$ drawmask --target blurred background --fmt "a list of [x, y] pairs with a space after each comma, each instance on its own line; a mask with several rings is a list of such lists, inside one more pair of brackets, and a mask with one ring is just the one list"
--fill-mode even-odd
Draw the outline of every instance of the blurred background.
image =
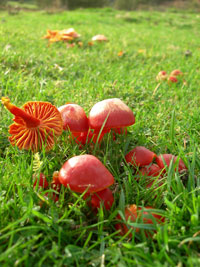
[[78, 8], [99, 8], [108, 7], [117, 9], [122, 10], [126, 10], [147, 9], [151, 9], [164, 10], [169, 8], [180, 9], [191, 9], [200, 11], [200, 0], [18, 0], [12, 1], [4, 0], [0, 0], [0, 9], [28, 9], [32, 10], [43, 9], [62, 10], [66, 9], [71, 10]]

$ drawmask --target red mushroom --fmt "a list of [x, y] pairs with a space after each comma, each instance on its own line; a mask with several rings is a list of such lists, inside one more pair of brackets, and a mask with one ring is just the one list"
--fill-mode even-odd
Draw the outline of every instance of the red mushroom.
[[[154, 185], [155, 180], [152, 180], [153, 177], [158, 177], [158, 180], [162, 179], [162, 170], [157, 164], [153, 164], [149, 166], [145, 166], [140, 169], [140, 174], [145, 177], [145, 180], [146, 178], [147, 182], [150, 182], [145, 186], [148, 188], [152, 187], [153, 183]], [[163, 183], [159, 181], [158, 186], [161, 186]], [[157, 187], [157, 184], [156, 185]]]
[[167, 72], [165, 71], [160, 71], [156, 77], [156, 80], [159, 81], [163, 81], [167, 79]]
[[149, 166], [145, 166], [140, 169], [141, 174], [145, 176], [146, 174], [146, 176], [155, 177], [159, 175], [162, 170], [157, 164], [153, 164]]
[[132, 111], [124, 102], [117, 98], [112, 98], [114, 99], [107, 99], [99, 102], [94, 105], [91, 110], [89, 114], [88, 121], [89, 119], [89, 127], [97, 132], [99, 132], [101, 129], [104, 123], [105, 123], [104, 127], [102, 132], [108, 132], [112, 129], [115, 129], [115, 131], [124, 133], [124, 127], [126, 127], [134, 124], [135, 123], [135, 119], [134, 115]]
[[97, 141], [99, 145], [100, 144], [104, 135], [104, 133], [100, 133], [100, 136], [99, 133], [90, 129], [89, 128], [88, 132], [82, 132], [79, 134], [80, 133], [73, 134], [72, 138], [74, 138], [76, 142], [76, 143], [80, 144], [80, 148], [82, 144], [83, 145], [90, 143], [91, 142], [95, 144]]
[[62, 119], [60, 113], [57, 108], [50, 103], [46, 102], [27, 102], [21, 109], [10, 103], [9, 99], [5, 97], [2, 97], [2, 102], [4, 105], [11, 113], [15, 115], [14, 122], [9, 128], [9, 133], [12, 135], [8, 138], [13, 146], [16, 146], [20, 149], [30, 149], [35, 152], [42, 149], [43, 145], [47, 151], [51, 149], [54, 145], [56, 139], [62, 132], [63, 128], [63, 124]]
[[[146, 210], [143, 211], [141, 207], [138, 207], [134, 204], [130, 205], [125, 208], [125, 219], [126, 221], [130, 220], [130, 222], [135, 222], [139, 221], [138, 219], [142, 218], [144, 224], [152, 224], [154, 223], [151, 217], [153, 216], [154, 217], [156, 222], [159, 223], [163, 223], [165, 220], [166, 219], [162, 216], [151, 212], [150, 210], [154, 208], [150, 207], [144, 207]], [[123, 223], [117, 223], [115, 226], [116, 230], [120, 230], [120, 235], [125, 235], [129, 230], [127, 224]], [[134, 231], [138, 233], [140, 232], [140, 228], [131, 227], [131, 228], [136, 230]], [[148, 232], [149, 231], [145, 230], [146, 237], [151, 236]], [[120, 215], [117, 215], [117, 219], [119, 220], [123, 220], [122, 219]], [[130, 239], [132, 237], [132, 233], [130, 233], [129, 235]], [[148, 210], [150, 211], [145, 211]]]
[[79, 143], [83, 144], [81, 136], [84, 135], [88, 136], [87, 135], [89, 128], [88, 123], [88, 119], [84, 110], [82, 107], [76, 104], [70, 104], [67, 104], [60, 107], [57, 109], [60, 111], [63, 121], [63, 126], [64, 130], [67, 130], [71, 132], [71, 136], [77, 143], [81, 142]]
[[103, 165], [99, 159], [92, 155], [86, 155], [82, 155], [73, 157], [66, 161], [62, 167], [59, 173], [59, 179], [60, 183], [69, 188], [73, 191], [80, 193], [82, 193], [87, 190], [88, 193], [92, 193], [100, 191], [108, 187], [114, 183], [114, 178], [107, 168]]
[[109, 188], [104, 189], [95, 193], [91, 194], [86, 193], [84, 196], [84, 199], [90, 198], [89, 199], [87, 202], [90, 207], [91, 205], [93, 209], [96, 210], [101, 207], [99, 206], [102, 204], [103, 208], [104, 206], [106, 210], [110, 210], [111, 206], [112, 207], [114, 200], [114, 198], [112, 192]]
[[45, 175], [42, 173], [40, 173], [39, 178], [39, 182], [37, 176], [38, 175], [34, 175], [33, 177], [34, 181], [33, 187], [35, 188], [37, 185], [38, 183], [38, 187], [40, 187], [44, 189], [48, 188], [48, 182]]
[[[176, 163], [177, 159], [177, 156], [175, 156], [171, 154], [162, 154], [160, 155], [156, 158], [156, 162], [161, 169], [165, 171], [165, 167], [167, 166], [169, 167], [171, 161], [173, 160], [173, 163]], [[179, 159], [178, 164], [178, 172], [179, 172], [187, 170], [187, 168], [184, 163], [182, 159]]]
[[177, 83], [178, 82], [178, 78], [177, 80], [176, 76], [174, 76], [170, 75], [168, 78], [168, 84], [171, 85], [173, 83]]
[[176, 76], [174, 77], [180, 76], [184, 75], [183, 74], [179, 69], [177, 69], [173, 70], [170, 74], [170, 76]]
[[126, 162], [131, 164], [132, 165], [136, 167], [139, 166], [137, 167], [148, 165], [156, 158], [156, 154], [148, 149], [142, 146], [138, 146], [133, 149], [127, 154], [126, 154], [125, 158]]
[[54, 171], [53, 175], [53, 179], [51, 183], [51, 188], [58, 192], [60, 192], [61, 188], [61, 184], [59, 180], [59, 171]]
[[82, 107], [76, 104], [67, 104], [58, 108], [59, 112], [60, 111], [63, 121], [63, 129], [65, 130], [69, 130], [73, 133], [87, 132], [88, 130], [88, 120], [84, 110]]
[[[92, 131], [89, 127], [88, 123], [88, 119], [84, 110], [82, 107], [76, 104], [71, 104], [71, 103], [62, 106], [58, 108], [61, 114], [63, 121], [63, 126], [64, 130], [70, 130], [71, 132], [71, 137], [79, 144], [84, 145], [92, 140], [93, 144], [97, 142], [98, 135], [98, 132]], [[101, 134], [99, 138], [98, 142], [100, 142], [103, 136], [103, 134]]]

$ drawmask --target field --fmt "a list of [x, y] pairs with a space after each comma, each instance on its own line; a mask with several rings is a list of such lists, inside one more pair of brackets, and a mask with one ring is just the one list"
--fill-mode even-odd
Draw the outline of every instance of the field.
[[[0, 266], [161, 266], [199, 266], [200, 236], [200, 197], [199, 193], [200, 185], [200, 125], [199, 114], [200, 92], [200, 17], [197, 13], [177, 12], [128, 12], [116, 11], [107, 8], [54, 13], [42, 12], [20, 12], [16, 14], [0, 13], [0, 95], [9, 97], [12, 103], [20, 107], [28, 101], [48, 101], [58, 107], [68, 102], [78, 104], [83, 107], [87, 115], [94, 104], [108, 98], [119, 98], [132, 109], [136, 120], [135, 124], [129, 127], [127, 135], [119, 135], [114, 141], [110, 133], [106, 135], [100, 145], [85, 145], [80, 149], [77, 143], [69, 140], [65, 131], [53, 149], [46, 154], [44, 150], [35, 155], [30, 151], [20, 150], [9, 143], [8, 127], [12, 123], [13, 115], [6, 110], [1, 103], [0, 110], [1, 121], [0, 144]], [[33, 174], [44, 173], [50, 183], [54, 171], [59, 171], [66, 160], [79, 154], [92, 154], [99, 158], [116, 179], [112, 188], [115, 200], [110, 212], [100, 208], [97, 214], [93, 212], [81, 195], [63, 187], [60, 192], [59, 201], [55, 203], [50, 199], [46, 201], [44, 195], [53, 189], [40, 190], [33, 187]], [[163, 179], [162, 185], [156, 189], [146, 188], [144, 179], [137, 180], [132, 167], [126, 164], [124, 157], [134, 146], [143, 146], [158, 154], [172, 153], [182, 159], [189, 170], [183, 174], [179, 174], [172, 163]], [[133, 236], [131, 240], [128, 235], [122, 236], [115, 230], [116, 216], [120, 210], [122, 215], [127, 204], [135, 204], [141, 207], [151, 206], [158, 213], [165, 217], [165, 224], [144, 224], [137, 222], [131, 225], [139, 227], [140, 233], [131, 228]], [[48, 29], [57, 30], [67, 29], [72, 27], [81, 35], [82, 46], [69, 47], [63, 42], [54, 43], [48, 46], [48, 41], [42, 38]], [[181, 70], [184, 75], [179, 78], [177, 83], [160, 82], [155, 79], [160, 70], [165, 70], [168, 74], [175, 69]], [[104, 34], [110, 41], [103, 43], [95, 43], [92, 47], [87, 44], [98, 33]], [[150, 237], [146, 237], [144, 229], [153, 230]]]

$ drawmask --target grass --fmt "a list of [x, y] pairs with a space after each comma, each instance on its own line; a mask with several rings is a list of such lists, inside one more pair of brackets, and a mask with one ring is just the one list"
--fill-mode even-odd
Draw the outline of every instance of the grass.
[[[15, 15], [9, 15], [5, 12], [0, 12], [0, 92], [1, 96], [9, 96], [12, 102], [19, 106], [30, 100], [48, 101], [59, 107], [66, 102], [73, 102], [82, 106], [87, 114], [95, 103], [104, 99], [116, 97], [122, 99], [133, 111], [136, 117], [136, 123], [128, 128], [128, 136], [119, 136], [115, 142], [107, 135], [100, 148], [94, 149], [87, 145], [80, 151], [78, 145], [67, 141], [67, 134], [63, 133], [53, 150], [48, 153], [39, 152], [39, 160], [35, 160], [34, 154], [28, 151], [20, 151], [8, 143], [8, 127], [12, 122], [13, 117], [1, 104], [0, 161], [1, 182], [0, 187], [0, 265], [5, 266], [152, 266], [199, 266], [200, 236], [199, 210], [200, 204], [199, 185], [200, 163], [199, 136], [200, 128], [199, 117], [200, 39], [198, 34], [200, 29], [199, 17], [196, 13], [144, 12], [121, 12], [110, 9], [96, 9], [50, 14], [43, 12], [26, 13], [22, 12]], [[87, 153], [96, 155], [115, 177], [116, 184], [113, 188], [115, 201], [110, 213], [101, 209], [95, 216], [80, 195], [62, 188], [57, 204], [50, 200], [40, 205], [45, 192], [34, 190], [32, 177], [33, 173], [43, 172], [50, 183], [54, 171], [59, 170], [64, 162], [70, 157]], [[182, 158], [189, 169], [186, 178], [174, 171], [174, 166], [170, 166], [161, 189], [156, 191], [145, 188], [143, 179], [137, 182], [131, 168], [125, 164], [124, 155], [136, 145], [144, 146], [158, 154], [171, 153]], [[151, 206], [166, 217], [166, 224], [153, 226], [158, 232], [151, 238], [146, 238], [143, 231], [144, 227], [151, 229], [153, 225], [142, 225], [139, 221], [136, 226], [141, 228], [141, 235], [133, 231], [134, 238], [130, 239], [118, 235], [114, 227], [118, 210], [123, 215], [125, 205], [134, 203], [139, 206]], [[83, 46], [67, 49], [65, 43], [56, 43], [47, 48], [47, 41], [40, 38], [46, 34], [47, 29], [63, 29], [73, 27], [82, 36]], [[165, 70], [169, 73], [174, 69], [180, 69], [184, 74], [184, 80], [170, 86], [165, 81], [159, 85], [155, 78], [159, 70]], [[88, 47], [87, 43], [94, 34], [103, 33], [108, 37], [109, 42]], [[124, 51], [124, 55], [119, 58], [118, 51]]]

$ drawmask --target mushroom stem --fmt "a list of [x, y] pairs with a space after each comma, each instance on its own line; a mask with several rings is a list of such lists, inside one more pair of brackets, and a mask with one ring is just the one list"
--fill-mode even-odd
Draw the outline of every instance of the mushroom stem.
[[6, 97], [2, 97], [1, 100], [4, 106], [14, 115], [23, 119], [26, 124], [26, 125], [28, 128], [32, 128], [36, 127], [40, 125], [40, 120], [30, 115], [23, 110], [19, 108], [11, 103], [10, 104], [10, 99]]

